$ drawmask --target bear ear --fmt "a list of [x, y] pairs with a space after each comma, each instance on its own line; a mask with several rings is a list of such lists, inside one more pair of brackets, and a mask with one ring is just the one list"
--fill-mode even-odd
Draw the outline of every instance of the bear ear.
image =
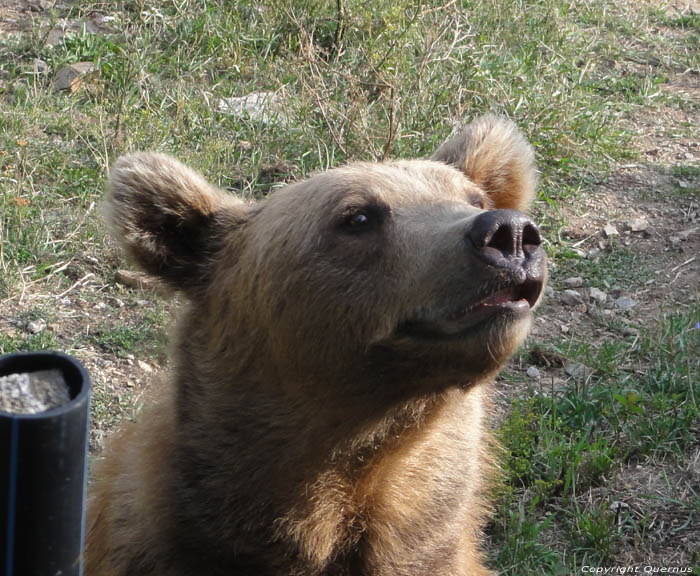
[[534, 164], [534, 154], [533, 149], [512, 121], [492, 115], [487, 115], [479, 118], [470, 124], [457, 135], [443, 144], [430, 159], [444, 162], [459, 169], [492, 199], [494, 208], [499, 209], [507, 208], [526, 211], [534, 199], [537, 176]]
[[200, 175], [169, 156], [155, 153], [138, 153], [119, 158], [111, 172], [103, 212], [112, 234], [126, 251], [129, 257], [148, 273], [165, 281], [173, 288], [187, 291], [206, 284], [212, 267], [213, 258], [224, 240], [224, 232], [229, 233], [245, 220], [248, 209], [245, 204], [211, 185]]

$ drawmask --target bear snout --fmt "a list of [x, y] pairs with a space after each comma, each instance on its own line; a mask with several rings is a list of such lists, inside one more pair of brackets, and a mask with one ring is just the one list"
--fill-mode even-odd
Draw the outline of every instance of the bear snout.
[[516, 275], [521, 276], [525, 271], [524, 276], [531, 280], [543, 280], [545, 272], [544, 259], [544, 251], [541, 246], [542, 241], [538, 227], [526, 214], [513, 210], [490, 210], [482, 213], [471, 221], [465, 233], [465, 239], [470, 250], [485, 263], [496, 268], [523, 269]]

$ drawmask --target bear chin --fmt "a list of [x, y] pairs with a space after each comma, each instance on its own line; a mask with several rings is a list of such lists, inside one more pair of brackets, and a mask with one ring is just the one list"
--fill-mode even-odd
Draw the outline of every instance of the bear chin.
[[434, 377], [439, 376], [440, 386], [464, 385], [477, 380], [483, 380], [499, 370], [527, 336], [532, 322], [532, 313], [529, 306], [504, 307], [492, 311], [478, 322], [454, 333], [440, 331], [434, 323], [401, 325], [392, 336], [373, 345], [370, 350], [374, 366], [383, 366], [383, 372], [397, 378], [418, 381], [427, 380], [435, 383]]

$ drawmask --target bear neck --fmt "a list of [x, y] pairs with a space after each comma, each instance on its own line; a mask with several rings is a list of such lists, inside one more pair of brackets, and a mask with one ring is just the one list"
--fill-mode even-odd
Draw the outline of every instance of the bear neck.
[[[227, 553], [227, 541], [247, 542], [254, 556], [259, 545], [279, 547], [281, 556], [301, 556], [319, 568], [344, 554], [343, 550], [356, 548], [374, 514], [368, 507], [375, 494], [387, 493], [386, 479], [397, 475], [389, 464], [398, 453], [410, 459], [413, 449], [418, 454], [430, 453], [431, 435], [446, 435], [458, 444], [465, 442], [457, 433], [464, 419], [472, 419], [472, 430], [480, 429], [479, 384], [450, 386], [414, 395], [375, 394], [370, 403], [365, 396], [336, 398], [331, 397], [306, 399], [288, 392], [308, 383], [289, 381], [259, 353], [266, 344], [251, 331], [246, 338], [229, 341], [226, 347], [211, 347], [211, 337], [198, 329], [198, 322], [181, 323], [176, 342], [173, 383], [176, 388], [175, 447], [172, 460], [174, 477], [178, 477], [174, 523], [184, 542], [196, 549], [198, 545], [222, 551], [221, 563], [235, 565], [242, 550]], [[344, 381], [324, 383], [327, 390], [343, 390], [356, 375], [352, 374]], [[386, 387], [388, 374], [377, 374], [375, 390]], [[316, 498], [308, 499], [310, 491], [321, 496], [322, 509], [315, 508]], [[254, 526], [245, 524], [242, 518], [261, 518]], [[467, 475], [460, 482], [472, 482]], [[237, 349], [236, 342], [246, 343]]]

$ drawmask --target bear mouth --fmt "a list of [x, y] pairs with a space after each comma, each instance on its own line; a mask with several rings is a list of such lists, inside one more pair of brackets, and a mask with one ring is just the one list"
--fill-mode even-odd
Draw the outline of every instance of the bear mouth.
[[478, 330], [482, 325], [495, 322], [499, 320], [512, 321], [528, 316], [532, 309], [537, 303], [543, 290], [543, 282], [539, 280], [527, 280], [520, 284], [493, 289], [484, 296], [469, 304], [458, 308], [452, 312], [438, 319], [416, 318], [402, 323], [397, 330], [398, 335], [416, 338], [457, 338], [467, 336]]

